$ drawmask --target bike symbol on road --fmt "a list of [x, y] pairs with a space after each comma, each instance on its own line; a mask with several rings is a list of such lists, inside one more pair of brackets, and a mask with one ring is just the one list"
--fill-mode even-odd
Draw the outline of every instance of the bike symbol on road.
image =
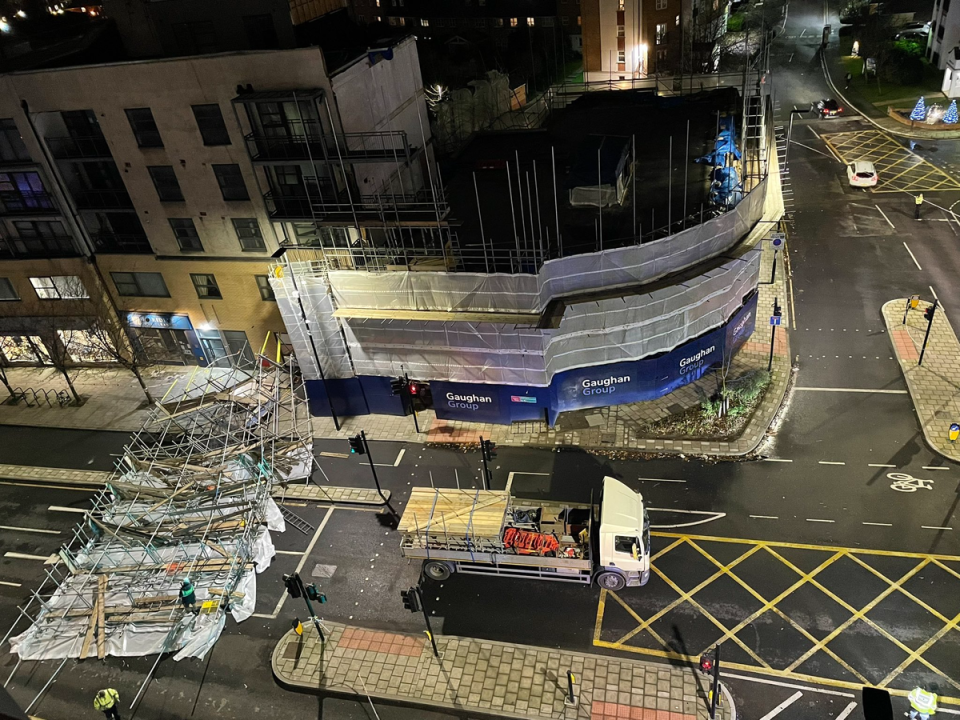
[[894, 490], [899, 492], [912, 493], [920, 489], [932, 490], [934, 482], [933, 480], [915, 478], [908, 474], [904, 473], [888, 473], [887, 478], [895, 481], [889, 486]]

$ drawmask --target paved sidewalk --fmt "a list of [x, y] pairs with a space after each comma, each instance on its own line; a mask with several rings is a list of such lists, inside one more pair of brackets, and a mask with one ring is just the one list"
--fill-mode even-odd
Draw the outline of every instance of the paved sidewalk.
[[882, 314], [926, 440], [932, 449], [949, 459], [960, 462], [960, 444], [956, 445], [949, 441], [948, 434], [950, 423], [960, 423], [960, 343], [946, 314], [940, 308], [935, 314], [922, 366], [917, 365], [927, 325], [922, 312], [930, 303], [921, 302], [919, 308], [908, 312], [906, 325], [903, 321], [906, 298], [888, 301], [882, 308]]
[[[328, 622], [326, 647], [321, 648], [314, 629], [305, 627], [302, 639], [291, 630], [280, 640], [272, 656], [272, 670], [280, 683], [292, 689], [322, 694], [345, 694], [442, 709], [451, 709], [506, 718], [600, 720], [704, 720], [708, 715], [705, 699], [710, 681], [692, 667], [650, 663], [636, 660], [450, 636], [436, 637], [442, 661], [436, 661], [426, 637], [367, 630]], [[567, 670], [574, 672], [577, 707], [566, 707]], [[717, 718], [730, 720], [732, 708], [722, 706]]]

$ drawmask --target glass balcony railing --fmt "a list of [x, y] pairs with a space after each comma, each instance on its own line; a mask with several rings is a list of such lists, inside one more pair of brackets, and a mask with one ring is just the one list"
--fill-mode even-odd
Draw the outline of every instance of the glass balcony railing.
[[0, 192], [0, 215], [15, 216], [22, 216], [59, 214], [59, 210], [53, 196], [48, 193], [39, 191], [26, 193], [18, 192]]
[[120, 209], [133, 209], [133, 203], [125, 190], [95, 190], [89, 189], [71, 192], [78, 208], [83, 209], [101, 210]]
[[46, 138], [46, 142], [54, 158], [59, 159], [98, 158], [112, 158], [106, 139], [101, 136], [91, 136], [89, 137], [62, 137]]

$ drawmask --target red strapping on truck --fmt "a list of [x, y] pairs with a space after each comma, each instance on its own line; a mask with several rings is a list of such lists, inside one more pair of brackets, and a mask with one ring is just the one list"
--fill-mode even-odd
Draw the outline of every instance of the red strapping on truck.
[[512, 527], [508, 527], [504, 533], [504, 545], [508, 548], [515, 548], [519, 554], [534, 554], [543, 555], [549, 552], [555, 553], [559, 548], [559, 541], [552, 535], [527, 531]]

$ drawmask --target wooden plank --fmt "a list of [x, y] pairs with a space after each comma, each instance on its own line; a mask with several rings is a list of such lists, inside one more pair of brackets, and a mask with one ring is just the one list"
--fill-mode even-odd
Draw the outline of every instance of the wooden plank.
[[509, 494], [503, 491], [437, 490], [430, 488], [413, 488], [398, 529], [406, 533], [424, 532], [429, 525], [430, 535], [442, 535], [462, 537], [468, 534], [480, 537], [499, 537], [509, 501]]
[[375, 309], [369, 308], [339, 308], [333, 313], [334, 317], [351, 319], [407, 320], [447, 322], [456, 321], [531, 326], [537, 326], [540, 321], [540, 315], [535, 313], [461, 312]]
[[99, 614], [98, 615], [99, 595], [94, 598], [94, 606], [92, 611], [90, 611], [90, 619], [81, 649], [80, 655], [80, 659], [84, 659], [88, 656], [90, 647], [97, 625]]
[[101, 575], [98, 579], [97, 625], [97, 655], [98, 659], [104, 659], [105, 655], [105, 597], [108, 581], [107, 576]]

